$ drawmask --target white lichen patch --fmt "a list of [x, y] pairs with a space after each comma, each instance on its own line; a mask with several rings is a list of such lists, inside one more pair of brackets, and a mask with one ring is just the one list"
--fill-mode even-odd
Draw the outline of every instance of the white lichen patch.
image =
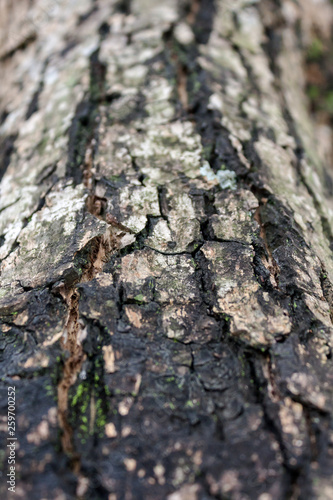
[[234, 190], [237, 186], [236, 176], [235, 172], [227, 169], [223, 165], [220, 170], [218, 170], [216, 174], [214, 172], [207, 161], [204, 161], [200, 169], [200, 174], [206, 178], [210, 182], [216, 183], [217, 181], [222, 189], [229, 189]]
[[206, 178], [208, 180], [206, 181], [217, 183], [217, 178], [215, 173], [210, 166], [209, 162], [205, 160], [200, 168], [200, 174]]
[[234, 171], [229, 170], [225, 168], [224, 168], [217, 171], [216, 176], [221, 188], [224, 189], [228, 189], [235, 190], [237, 186], [236, 177], [236, 175]]

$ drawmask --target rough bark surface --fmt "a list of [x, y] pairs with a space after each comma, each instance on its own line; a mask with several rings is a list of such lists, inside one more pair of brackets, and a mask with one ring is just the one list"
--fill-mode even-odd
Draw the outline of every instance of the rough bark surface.
[[[303, 55], [313, 29], [325, 38], [332, 28], [332, 7], [329, 1], [247, 0], [186, 1], [166, 0], [70, 0], [1, 2], [2, 48], [0, 212], [1, 415], [7, 415], [7, 385], [17, 386], [17, 497], [24, 499], [193, 500], [230, 499], [234, 500], [333, 499], [332, 354], [333, 213], [332, 174], [325, 165], [306, 106]], [[7, 457], [3, 446], [1, 498], [9, 497], [5, 480]], [[6, 439], [6, 418], [0, 426]]]

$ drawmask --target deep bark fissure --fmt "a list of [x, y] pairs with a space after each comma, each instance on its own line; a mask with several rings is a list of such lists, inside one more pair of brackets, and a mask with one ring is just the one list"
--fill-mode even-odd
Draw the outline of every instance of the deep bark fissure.
[[3, 62], [11, 58], [15, 53], [19, 51], [23, 51], [28, 47], [35, 42], [37, 38], [37, 34], [36, 33], [33, 33], [29, 34], [25, 37], [17, 42], [14, 46], [5, 52], [0, 56], [0, 61]]
[[330, 310], [330, 315], [332, 322], [333, 320], [333, 287], [331, 283], [328, 279], [327, 277], [327, 273], [324, 265], [321, 263], [322, 267], [322, 271], [320, 277], [321, 285], [324, 297], [329, 306]]
[[[84, 323], [80, 317], [79, 307], [80, 293], [77, 288], [79, 284], [91, 281], [102, 270], [103, 266], [109, 259], [111, 251], [117, 247], [118, 240], [109, 233], [102, 237], [95, 237], [81, 253], [87, 253], [86, 259], [88, 262], [80, 278], [69, 289], [65, 286], [57, 287], [57, 293], [61, 295], [68, 309], [67, 318], [64, 330], [63, 349], [69, 352], [69, 356], [64, 364], [62, 377], [58, 384], [58, 414], [59, 424], [62, 431], [61, 440], [62, 451], [69, 456], [71, 467], [74, 473], [79, 476], [81, 468], [81, 461], [80, 454], [76, 451], [74, 441], [74, 430], [70, 423], [69, 404], [69, 390], [75, 383], [83, 363], [87, 356], [82, 345], [85, 335], [84, 331], [85, 327]], [[104, 89], [105, 67], [98, 62], [98, 50], [91, 56], [90, 93], [88, 101], [84, 101], [78, 106], [77, 113], [73, 121], [70, 132], [69, 163], [70, 171], [68, 172], [76, 182], [82, 181], [89, 192], [86, 203], [87, 212], [102, 219], [100, 205], [94, 191], [94, 180], [92, 170], [94, 155], [96, 149], [98, 133], [98, 124], [97, 103], [104, 98]], [[80, 161], [73, 162], [73, 155], [72, 151], [77, 152], [78, 142], [80, 150]], [[90, 426], [94, 426], [95, 417], [90, 420]], [[90, 403], [94, 406], [93, 398]]]
[[11, 156], [15, 150], [15, 141], [17, 138], [18, 134], [12, 134], [6, 137], [2, 138], [1, 137], [0, 144], [0, 182], [4, 175], [10, 163]]
[[25, 118], [27, 120], [36, 112], [38, 111], [39, 105], [39, 97], [44, 87], [44, 79], [46, 68], [47, 68], [48, 60], [46, 60], [44, 64], [44, 66], [41, 72], [41, 78], [37, 88], [34, 94], [33, 95], [28, 107]]

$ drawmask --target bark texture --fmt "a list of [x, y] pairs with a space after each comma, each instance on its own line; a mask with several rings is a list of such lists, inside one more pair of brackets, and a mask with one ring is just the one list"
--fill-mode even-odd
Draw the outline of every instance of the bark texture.
[[[333, 13], [330, 1], [252, 0], [181, 1], [171, 0], [40, 0], [1, 3], [2, 43], [0, 58], [3, 77], [1, 93], [0, 234], [1, 395], [2, 431], [6, 439], [7, 385], [17, 386], [17, 497], [22, 499], [193, 500], [229, 499], [238, 500], [333, 499], [332, 354], [333, 212], [332, 173], [325, 163], [327, 128], [314, 127], [308, 114], [305, 93], [304, 54], [314, 32], [323, 39], [331, 33]], [[3, 446], [1, 498], [9, 497], [5, 480], [7, 457]]]

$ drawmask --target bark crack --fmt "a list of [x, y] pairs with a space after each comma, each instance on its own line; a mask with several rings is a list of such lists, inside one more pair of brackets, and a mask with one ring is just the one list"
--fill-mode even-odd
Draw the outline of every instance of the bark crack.
[[[79, 280], [69, 286], [62, 284], [54, 287], [54, 291], [61, 296], [67, 308], [67, 315], [62, 342], [62, 348], [69, 354], [63, 366], [62, 377], [57, 386], [58, 404], [58, 422], [62, 431], [61, 444], [63, 452], [69, 457], [72, 470], [82, 480], [80, 454], [76, 451], [74, 441], [74, 430], [69, 421], [69, 391], [76, 381], [86, 356], [82, 343], [87, 335], [87, 329], [85, 323], [81, 318], [79, 309], [80, 293], [77, 285], [92, 281], [102, 270], [104, 265], [110, 258], [112, 253], [119, 249], [121, 239], [124, 233], [119, 233], [119, 226], [112, 220], [105, 218], [110, 225], [104, 236], [94, 237], [80, 253], [87, 253], [87, 263]], [[82, 115], [82, 105], [78, 109], [78, 113], [81, 120], [81, 126], [74, 125], [74, 132], [72, 138], [74, 151], [78, 150], [76, 144], [80, 144], [81, 162], [70, 163], [70, 172], [75, 180], [81, 177], [88, 192], [86, 207], [87, 212], [99, 219], [104, 221], [105, 215], [104, 211], [105, 205], [104, 200], [95, 195], [95, 183], [94, 156], [96, 149], [99, 120], [97, 113], [96, 103], [104, 98], [104, 85], [105, 67], [98, 62], [98, 50], [91, 58], [91, 93], [83, 108], [85, 110]], [[96, 406], [93, 393], [90, 398], [90, 429], [93, 428], [96, 416]], [[72, 123], [77, 124], [76, 117]], [[87, 125], [87, 130], [81, 129]], [[89, 117], [93, 114], [93, 120]], [[68, 155], [71, 156], [71, 148]], [[96, 68], [100, 68], [100, 73]], [[80, 171], [79, 177], [77, 171]]]

